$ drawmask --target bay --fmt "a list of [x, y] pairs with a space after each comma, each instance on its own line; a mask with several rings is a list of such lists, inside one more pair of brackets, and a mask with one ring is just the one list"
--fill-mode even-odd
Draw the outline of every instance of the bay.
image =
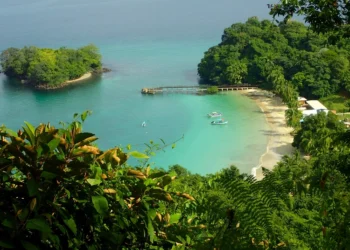
[[[218, 43], [223, 30], [234, 22], [244, 21], [251, 16], [268, 17], [266, 3], [256, 0], [239, 2], [224, 0], [220, 1], [198, 0], [188, 1], [150, 0], [146, 1], [136, 0], [93, 1], [89, 0], [50, 0], [46, 1], [36, 0], [4, 0], [0, 12], [0, 49], [30, 45], [51, 47], [56, 48], [61, 46], [76, 47], [92, 42], [101, 49], [104, 64], [113, 71], [102, 76], [93, 78], [84, 83], [54, 92], [36, 92], [13, 84], [13, 80], [0, 75], [0, 123], [15, 129], [22, 125], [24, 120], [37, 124], [49, 121], [56, 124], [60, 121], [70, 121], [74, 113], [90, 109], [94, 114], [86, 121], [85, 130], [94, 132], [100, 139], [97, 144], [103, 148], [130, 144], [139, 151], [145, 148], [144, 143], [152, 140], [160, 143], [160, 137], [170, 144], [183, 136], [174, 149], [168, 147], [165, 152], [159, 152], [152, 160], [156, 166], [165, 168], [172, 164], [179, 164], [196, 173], [212, 173], [235, 163], [243, 172], [249, 173], [251, 168], [257, 165], [261, 154], [265, 151], [267, 140], [262, 131], [267, 125], [263, 116], [253, 101], [236, 93], [229, 93], [212, 96], [178, 95], [143, 96], [140, 92], [142, 87], [181, 85], [196, 85], [198, 81], [196, 72], [196, 68], [205, 51], [210, 47]], [[221, 111], [229, 122], [228, 126], [212, 126], [206, 114], [213, 111]], [[147, 127], [140, 127], [143, 121], [147, 122]]]

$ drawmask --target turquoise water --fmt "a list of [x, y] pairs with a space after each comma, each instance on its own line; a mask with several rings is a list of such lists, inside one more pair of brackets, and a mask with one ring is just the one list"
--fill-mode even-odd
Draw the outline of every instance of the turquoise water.
[[[33, 45], [50, 47], [67, 46], [75, 47], [92, 42], [101, 48], [104, 64], [114, 71], [89, 80], [83, 84], [52, 92], [37, 92], [17, 86], [11, 85], [11, 80], [0, 74], [0, 122], [14, 129], [22, 125], [24, 120], [37, 124], [50, 121], [56, 124], [60, 121], [70, 121], [74, 112], [81, 112], [88, 109], [93, 111], [93, 115], [86, 121], [85, 130], [94, 132], [101, 139], [97, 142], [102, 148], [130, 144], [140, 150], [144, 149], [143, 143], [161, 138], [170, 143], [184, 136], [184, 139], [178, 142], [175, 149], [168, 148], [152, 159], [156, 166], [165, 168], [172, 164], [180, 164], [193, 172], [204, 173], [211, 173], [235, 163], [245, 173], [257, 165], [260, 155], [264, 153], [267, 141], [263, 131], [267, 126], [265, 119], [253, 101], [236, 93], [229, 93], [212, 96], [181, 95], [177, 94], [152, 96], [143, 96], [140, 92], [142, 87], [177, 85], [197, 85], [196, 67], [205, 50], [218, 43], [223, 28], [237, 21], [243, 21], [250, 16], [264, 13], [265, 4], [255, 0], [250, 2], [255, 4], [249, 13], [244, 14], [246, 2], [236, 3], [232, 1], [224, 0], [219, 4], [207, 0], [179, 1], [158, 0], [144, 1], [101, 1], [97, 3], [91, 0], [31, 1], [23, 0], [13, 1], [5, 0], [0, 11], [0, 28], [1, 32], [0, 49], [15, 46]], [[227, 126], [212, 126], [206, 114], [213, 111], [221, 111], [229, 122]], [[141, 124], [145, 120], [148, 127], [142, 128]]]

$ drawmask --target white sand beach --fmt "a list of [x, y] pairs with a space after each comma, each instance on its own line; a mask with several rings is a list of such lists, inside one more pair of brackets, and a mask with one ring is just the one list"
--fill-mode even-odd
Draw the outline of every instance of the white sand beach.
[[288, 108], [282, 102], [281, 98], [275, 96], [273, 97], [269, 97], [266, 95], [266, 91], [259, 89], [251, 89], [249, 90], [245, 90], [239, 91], [243, 94], [256, 101], [257, 104], [265, 115], [268, 124], [270, 128], [268, 131], [265, 131], [268, 141], [266, 152], [261, 156], [259, 165], [252, 169], [252, 173], [259, 180], [263, 178], [262, 169], [261, 167], [263, 167], [271, 170], [281, 159], [283, 155], [291, 154], [294, 150], [291, 144], [293, 142], [293, 138], [290, 133], [292, 132], [292, 128], [287, 127], [285, 119], [285, 110]]
[[71, 80], [65, 82], [64, 84], [67, 84], [77, 82], [90, 78], [92, 75], [92, 74], [93, 73], [89, 72], [83, 75], [79, 78]]

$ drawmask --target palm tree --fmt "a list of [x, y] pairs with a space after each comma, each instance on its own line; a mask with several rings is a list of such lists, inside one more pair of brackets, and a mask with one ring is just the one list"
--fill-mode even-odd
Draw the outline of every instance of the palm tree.
[[298, 109], [294, 108], [290, 108], [285, 111], [285, 114], [287, 126], [292, 127], [296, 129], [300, 128], [300, 121], [302, 118], [302, 114]]

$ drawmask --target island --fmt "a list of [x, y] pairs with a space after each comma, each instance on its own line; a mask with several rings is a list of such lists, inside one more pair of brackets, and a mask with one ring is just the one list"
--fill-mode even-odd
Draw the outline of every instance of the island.
[[0, 56], [0, 64], [2, 68], [2, 72], [9, 77], [15, 78], [21, 81], [21, 83], [36, 89], [54, 89], [61, 88], [66, 86], [88, 78], [94, 73], [101, 73], [109, 70], [102, 68], [101, 55], [98, 48], [92, 44], [89, 45], [74, 49], [63, 47], [58, 49], [44, 48], [40, 48], [33, 46], [25, 47], [21, 49], [17, 48], [9, 48], [3, 51]]
[[242, 84], [258, 84], [267, 89], [285, 88], [287, 82], [299, 95], [309, 98], [324, 98], [350, 92], [350, 49], [350, 39], [346, 37], [332, 43], [330, 39], [331, 34], [318, 34], [309, 29], [305, 24], [292, 20], [278, 25], [268, 20], [260, 20], [256, 17], [251, 17], [244, 23], [235, 23], [224, 30], [221, 41], [218, 45], [211, 47], [204, 55], [198, 66], [198, 73], [203, 83], [217, 85]]

